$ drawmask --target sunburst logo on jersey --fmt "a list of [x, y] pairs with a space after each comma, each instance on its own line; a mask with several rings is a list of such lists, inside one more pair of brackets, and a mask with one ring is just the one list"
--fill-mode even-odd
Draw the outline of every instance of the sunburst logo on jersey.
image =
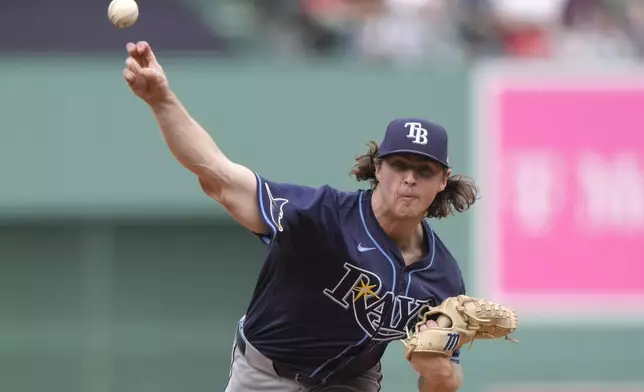
[[393, 291], [387, 289], [383, 286], [381, 278], [374, 272], [358, 267], [346, 261], [343, 266], [346, 272], [336, 284], [323, 290], [324, 294], [343, 309], [354, 315], [356, 323], [372, 340], [385, 342], [407, 338], [405, 327], [417, 319], [419, 309], [431, 300], [432, 307], [436, 305], [435, 297], [428, 299], [419, 299], [403, 295], [395, 295]]
[[364, 281], [361, 279], [359, 284], [355, 287], [352, 289], [358, 293], [357, 295], [354, 295], [354, 302], [355, 302], [360, 298], [364, 296], [366, 298], [373, 296], [378, 299], [380, 299], [376, 293], [372, 290], [376, 287], [375, 283], [374, 285], [369, 285]]

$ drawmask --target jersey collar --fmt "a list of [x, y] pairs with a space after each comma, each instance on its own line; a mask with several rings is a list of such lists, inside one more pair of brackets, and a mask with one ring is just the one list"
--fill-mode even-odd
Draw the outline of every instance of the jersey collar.
[[[371, 201], [373, 194], [373, 190], [368, 190], [363, 192], [363, 211], [366, 221], [367, 228], [373, 238], [381, 248], [393, 257], [400, 265], [404, 267], [405, 263], [400, 250], [391, 238], [386, 233], [379, 223], [372, 208]], [[435, 245], [435, 240], [432, 229], [426, 220], [422, 221], [424, 241], [427, 247], [425, 256], [416, 262], [406, 267], [409, 269], [426, 268], [434, 259]]]

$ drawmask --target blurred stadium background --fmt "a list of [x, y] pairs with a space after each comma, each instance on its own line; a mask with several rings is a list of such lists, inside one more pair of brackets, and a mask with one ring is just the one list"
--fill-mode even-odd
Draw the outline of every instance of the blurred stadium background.
[[[518, 344], [479, 342], [464, 352], [465, 392], [644, 392], [644, 247], [644, 116], [639, 111], [644, 105], [644, 2], [631, 0], [140, 0], [140, 21], [131, 29], [117, 30], [106, 20], [107, 1], [4, 0], [0, 5], [0, 104], [2, 111], [0, 149], [0, 392], [192, 392], [224, 390], [235, 323], [245, 310], [265, 249], [254, 236], [237, 227], [168, 153], [149, 110], [131, 94], [121, 77], [126, 41], [149, 40], [169, 75], [172, 85], [194, 116], [214, 135], [228, 155], [274, 180], [353, 189], [348, 170], [369, 139], [379, 140], [387, 122], [395, 116], [418, 115], [435, 119], [449, 128], [454, 171], [470, 174], [481, 184], [483, 198], [472, 211], [435, 224], [461, 263], [472, 294], [512, 304], [525, 316]], [[385, 358], [384, 391], [415, 391], [416, 376], [402, 358], [401, 344], [393, 343]]]

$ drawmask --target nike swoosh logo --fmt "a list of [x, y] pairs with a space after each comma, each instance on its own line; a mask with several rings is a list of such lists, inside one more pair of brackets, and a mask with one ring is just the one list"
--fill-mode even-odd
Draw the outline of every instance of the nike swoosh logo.
[[364, 247], [360, 244], [359, 243], [357, 248], [359, 252], [364, 252], [374, 250], [377, 248], [373, 247]]

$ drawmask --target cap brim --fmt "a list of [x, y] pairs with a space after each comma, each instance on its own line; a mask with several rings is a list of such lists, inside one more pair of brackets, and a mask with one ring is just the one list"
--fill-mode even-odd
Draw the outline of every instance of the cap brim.
[[425, 153], [414, 150], [402, 149], [390, 151], [389, 152], [380, 154], [377, 156], [380, 158], [393, 155], [402, 154], [410, 154], [428, 158], [439, 163], [444, 166], [448, 168], [450, 167], [449, 164], [441, 160], [430, 154]]

